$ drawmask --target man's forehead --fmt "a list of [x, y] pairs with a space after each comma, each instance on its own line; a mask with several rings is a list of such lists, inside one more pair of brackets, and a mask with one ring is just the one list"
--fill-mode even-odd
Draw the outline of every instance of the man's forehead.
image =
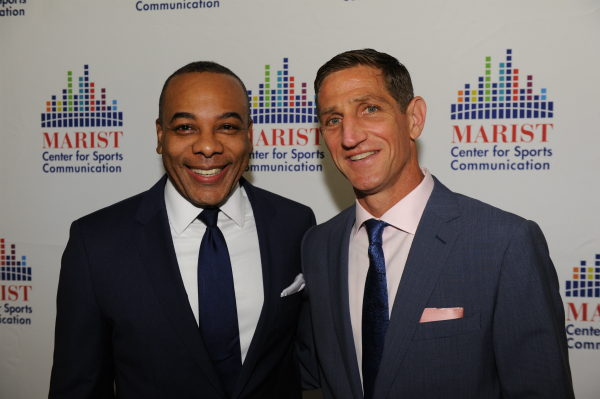
[[241, 97], [245, 98], [245, 93], [241, 84], [236, 78], [228, 74], [209, 72], [189, 72], [180, 75], [174, 76], [169, 82], [166, 89], [167, 92], [175, 90], [182, 91], [188, 89], [189, 85], [193, 85], [197, 84], [206, 86], [205, 90], [211, 88], [217, 91], [223, 91], [223, 85], [233, 84], [229, 87], [236, 87], [235, 91], [238, 91]]
[[[201, 110], [212, 110], [217, 120], [233, 117], [244, 123], [250, 122], [246, 95], [240, 82], [233, 76], [226, 74], [210, 72], [188, 72], [174, 77], [170, 80], [165, 92], [164, 106], [165, 110], [163, 116], [168, 121], [173, 121], [180, 118], [197, 119], [197, 113]], [[200, 108], [196, 107], [201, 104], [205, 104]]]
[[176, 103], [180, 99], [191, 98], [206, 95], [213, 97], [227, 97], [236, 101], [241, 106], [245, 106], [247, 101], [245, 92], [239, 81], [232, 76], [225, 74], [206, 72], [191, 72], [173, 77], [169, 83], [165, 91], [165, 105], [169, 105], [174, 99]]
[[[332, 98], [328, 98], [328, 92], [324, 96], [322, 91], [319, 95], [317, 107], [320, 114], [325, 114], [336, 111], [339, 107], [343, 107], [347, 105], [353, 105], [368, 102], [391, 105], [397, 103], [388, 92], [386, 85], [382, 82], [368, 81], [362, 81], [361, 84], [349, 87], [347, 91], [341, 90]], [[337, 90], [334, 86], [332, 90]]]
[[332, 72], [323, 79], [321, 86], [326, 86], [329, 81], [336, 79], [343, 79], [370, 80], [375, 80], [378, 85], [384, 84], [385, 85], [383, 72], [378, 68], [366, 65], [357, 65], [351, 67], [342, 69]]
[[366, 66], [358, 66], [334, 72], [324, 78], [319, 91], [319, 98], [326, 97], [332, 94], [343, 94], [352, 95], [357, 92], [352, 98], [346, 100], [351, 100], [369, 95], [381, 98], [386, 95], [381, 92], [387, 93], [387, 85], [380, 70]]

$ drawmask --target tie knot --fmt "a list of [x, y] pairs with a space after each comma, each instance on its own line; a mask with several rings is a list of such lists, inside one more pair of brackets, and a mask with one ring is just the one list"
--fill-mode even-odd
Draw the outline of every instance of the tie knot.
[[368, 235], [369, 239], [369, 244], [382, 244], [382, 236], [384, 228], [390, 225], [385, 222], [381, 220], [374, 219], [370, 219], [366, 221], [365, 220], [364, 224], [367, 230]]
[[218, 214], [220, 210], [221, 209], [218, 208], [214, 209], [206, 209], [202, 212], [199, 214], [198, 219], [205, 223], [208, 227], [215, 227], [217, 224]]

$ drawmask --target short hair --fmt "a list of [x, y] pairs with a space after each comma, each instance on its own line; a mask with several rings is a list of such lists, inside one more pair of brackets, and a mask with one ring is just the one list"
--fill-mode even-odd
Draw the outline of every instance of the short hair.
[[399, 62], [396, 58], [385, 53], [379, 52], [373, 49], [362, 49], [344, 52], [337, 55], [320, 67], [317, 73], [314, 84], [316, 99], [318, 102], [318, 95], [320, 87], [324, 79], [331, 74], [338, 71], [358, 66], [367, 66], [375, 68], [381, 71], [386, 84], [387, 91], [396, 101], [402, 113], [405, 113], [408, 106], [414, 96], [412, 84], [409, 72], [404, 65]]
[[197, 61], [187, 64], [176, 71], [165, 81], [160, 95], [159, 104], [159, 119], [162, 126], [163, 120], [163, 106], [166, 89], [171, 79], [180, 75], [192, 73], [201, 73], [205, 72], [221, 74], [233, 76], [240, 84], [245, 94], [248, 111], [248, 124], [251, 120], [250, 109], [250, 102], [245, 85], [239, 77], [229, 69], [217, 63], [210, 61]]

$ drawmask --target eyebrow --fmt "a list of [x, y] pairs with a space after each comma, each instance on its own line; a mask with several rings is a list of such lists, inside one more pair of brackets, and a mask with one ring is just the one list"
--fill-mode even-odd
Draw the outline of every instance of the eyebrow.
[[370, 99], [382, 102], [387, 103], [389, 104], [389, 100], [388, 102], [384, 97], [382, 97], [374, 95], [366, 95], [366, 96], [355, 98], [350, 101], [353, 102], [362, 102]]
[[[374, 100], [382, 102], [389, 104], [389, 101], [382, 97], [369, 94], [361, 97], [357, 97], [350, 100], [350, 103], [363, 102], [369, 100]], [[336, 109], [337, 108], [336, 106], [332, 106], [323, 110], [318, 115], [322, 115], [330, 113]]]
[[195, 120], [196, 120], [196, 118], [194, 114], [186, 112], [178, 112], [174, 114], [171, 119], [170, 122], [171, 123], [177, 119], [184, 118]]
[[217, 120], [221, 120], [230, 118], [234, 118], [239, 120], [239, 121], [243, 123], [244, 122], [241, 116], [241, 115], [236, 112], [228, 112], [223, 114], [217, 117]]
[[[172, 117], [170, 121], [171, 123], [176, 120], [182, 118], [196, 120], [196, 116], [192, 113], [186, 112], [176, 112]], [[230, 118], [234, 118], [240, 120], [238, 121], [243, 122], [243, 120], [239, 113], [233, 112], [227, 112], [222, 114], [217, 117], [217, 120], [221, 120]]]

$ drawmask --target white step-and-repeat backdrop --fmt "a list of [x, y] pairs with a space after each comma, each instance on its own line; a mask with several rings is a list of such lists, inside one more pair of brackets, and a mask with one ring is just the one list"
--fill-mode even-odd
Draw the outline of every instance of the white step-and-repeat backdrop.
[[561, 282], [574, 383], [578, 399], [600, 398], [600, 214], [599, 209], [600, 149], [600, 7], [597, 1], [479, 1], [289, 0], [137, 0], [103, 1], [0, 0], [0, 397], [29, 399], [46, 397], [52, 361], [56, 290], [62, 252], [68, 239], [68, 227], [74, 219], [149, 188], [164, 172], [156, 148], [155, 124], [161, 85], [173, 71], [194, 60], [214, 60], [236, 71], [250, 91], [254, 121], [254, 154], [246, 177], [255, 184], [311, 206], [321, 223], [354, 202], [351, 188], [335, 168], [319, 134], [315, 120], [313, 80], [318, 67], [340, 51], [369, 47], [395, 55], [411, 72], [416, 94], [423, 96], [429, 108], [425, 131], [418, 141], [420, 161], [448, 187], [538, 222], [546, 235]]

